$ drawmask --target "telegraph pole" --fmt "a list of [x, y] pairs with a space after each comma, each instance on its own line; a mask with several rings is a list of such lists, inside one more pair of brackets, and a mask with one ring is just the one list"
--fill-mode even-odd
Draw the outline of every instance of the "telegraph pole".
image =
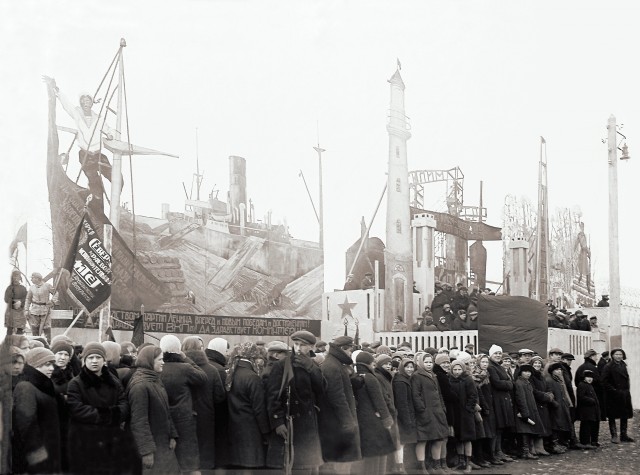
[[608, 172], [609, 206], [608, 228], [609, 236], [609, 318], [610, 322], [609, 333], [609, 349], [618, 348], [622, 347], [620, 303], [619, 245], [618, 220], [618, 198], [617, 153], [617, 136], [616, 119], [614, 115], [609, 116], [607, 128], [608, 130]]

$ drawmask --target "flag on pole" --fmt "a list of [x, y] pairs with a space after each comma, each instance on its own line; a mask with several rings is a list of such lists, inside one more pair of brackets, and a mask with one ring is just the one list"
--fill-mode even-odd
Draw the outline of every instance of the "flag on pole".
[[69, 273], [67, 293], [76, 304], [89, 316], [100, 310], [107, 302], [111, 294], [112, 277], [111, 260], [111, 255], [106, 249], [87, 213], [85, 213], [81, 219], [63, 266], [65, 273]]
[[19, 229], [9, 247], [9, 257], [13, 257], [17, 251], [17, 247], [19, 243], [23, 243], [24, 246], [27, 247], [27, 222], [25, 222]]
[[546, 144], [546, 139], [545, 141], [544, 137], [540, 136], [541, 142], [542, 144]]
[[144, 343], [144, 313], [140, 313], [140, 314], [134, 321], [133, 328], [133, 332], [132, 336], [131, 341], [137, 348]]

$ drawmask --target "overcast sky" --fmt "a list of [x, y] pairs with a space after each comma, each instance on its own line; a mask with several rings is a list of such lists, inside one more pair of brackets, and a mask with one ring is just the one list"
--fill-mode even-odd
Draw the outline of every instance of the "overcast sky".
[[[247, 159], [247, 191], [259, 217], [271, 210], [275, 223], [286, 218], [293, 237], [317, 241], [319, 228], [299, 172], [303, 172], [317, 205], [318, 185], [317, 136], [324, 149], [325, 290], [343, 286], [346, 249], [359, 237], [361, 216], [370, 221], [386, 179], [388, 140], [386, 128], [390, 79], [400, 58], [406, 90], [405, 103], [413, 134], [408, 143], [409, 170], [461, 168], [465, 176], [464, 205], [478, 205], [480, 180], [484, 183], [484, 204], [488, 209], [488, 224], [501, 226], [504, 195], [526, 196], [536, 203], [540, 135], [547, 140], [550, 208], [580, 208], [591, 243], [596, 282], [608, 281], [608, 197], [606, 123], [611, 113], [623, 124], [632, 160], [619, 163], [621, 286], [639, 288], [636, 206], [640, 201], [640, 69], [638, 65], [640, 6], [634, 1], [548, 1], [528, 2], [498, 1], [137, 1], [5, 1], [0, 2], [0, 63], [2, 67], [0, 130], [3, 170], [0, 181], [3, 223], [0, 247], [6, 248], [22, 221], [29, 220], [29, 271], [50, 269], [46, 176], [47, 100], [41, 74], [55, 77], [61, 90], [75, 100], [81, 92], [95, 90], [124, 36], [129, 120], [132, 143], [177, 154], [180, 158], [134, 157], [135, 213], [158, 217], [164, 201], [175, 211], [183, 210], [183, 181], [189, 190], [196, 161], [196, 127], [199, 135], [200, 168], [204, 171], [203, 196], [215, 185], [224, 199], [228, 190], [228, 155], [239, 155]], [[502, 281], [502, 245], [488, 244], [489, 280]], [[425, 207], [445, 210], [445, 185], [429, 185]], [[370, 234], [384, 238], [384, 202]], [[130, 201], [128, 166], [126, 161], [123, 201]], [[60, 107], [59, 123], [73, 125]]]

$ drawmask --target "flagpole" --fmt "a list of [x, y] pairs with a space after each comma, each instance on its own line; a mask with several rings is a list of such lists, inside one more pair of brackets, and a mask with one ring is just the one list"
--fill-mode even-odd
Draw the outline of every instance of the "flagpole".
[[[110, 311], [110, 296], [106, 301], [104, 307], [100, 310], [99, 323], [99, 332], [98, 341], [102, 342], [104, 339], [105, 332], [109, 325]], [[103, 228], [103, 242], [105, 250], [110, 254], [112, 253], [112, 226], [109, 224], [105, 224]]]

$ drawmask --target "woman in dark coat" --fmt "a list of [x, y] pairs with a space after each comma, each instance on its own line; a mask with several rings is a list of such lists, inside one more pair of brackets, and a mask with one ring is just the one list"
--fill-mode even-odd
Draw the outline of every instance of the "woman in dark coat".
[[[214, 405], [216, 421], [214, 433], [216, 451], [215, 458], [215, 468], [225, 468], [229, 463], [229, 455], [230, 453], [228, 435], [228, 408], [225, 395], [225, 400]], [[227, 340], [218, 337], [210, 340], [205, 351], [207, 357], [210, 364], [217, 370], [223, 385], [225, 385], [227, 376], [226, 369], [227, 360], [226, 355], [229, 348], [229, 344]]]
[[377, 475], [384, 475], [386, 468], [386, 455], [396, 450], [392, 429], [394, 423], [392, 414], [388, 411], [388, 406], [378, 379], [375, 375], [373, 366], [374, 360], [373, 355], [367, 352], [360, 352], [356, 358], [356, 370], [365, 383], [354, 391], [356, 402], [357, 418], [360, 429], [360, 446], [363, 459], [362, 468], [362, 473]]
[[[417, 439], [416, 450], [416, 456], [418, 463], [418, 469], [422, 471], [422, 464], [427, 463], [426, 469], [446, 468], [446, 453], [442, 452], [449, 434], [449, 428], [445, 406], [437, 376], [433, 371], [434, 365], [433, 356], [428, 353], [423, 356], [423, 363], [411, 377], [411, 385], [412, 395], [416, 416]], [[431, 454], [429, 461], [425, 462], [426, 442], [430, 442]]]
[[536, 455], [532, 454], [530, 450], [533, 445], [533, 438], [541, 436], [543, 431], [542, 421], [537, 410], [537, 404], [535, 399], [532, 385], [530, 379], [532, 376], [534, 369], [531, 365], [524, 364], [520, 366], [519, 375], [515, 382], [516, 428], [516, 432], [521, 438], [521, 456], [525, 459], [539, 459]]
[[105, 365], [104, 348], [98, 343], [92, 342], [85, 346], [83, 357], [85, 363], [80, 373], [68, 384], [67, 401], [70, 416], [69, 429], [69, 457], [71, 473], [79, 474], [86, 473], [88, 468], [93, 473], [118, 475], [122, 473], [132, 473], [136, 459], [130, 451], [132, 438], [127, 437], [120, 425], [129, 419], [129, 406], [119, 379], [110, 372]]
[[573, 425], [569, 408], [571, 403], [570, 397], [565, 385], [563, 374], [562, 362], [554, 362], [546, 368], [548, 373], [545, 377], [547, 385], [553, 394], [554, 398], [550, 405], [550, 417], [551, 419], [555, 452], [562, 452], [557, 441], [567, 441], [570, 437], [571, 432]]
[[457, 443], [456, 447], [460, 462], [457, 468], [466, 472], [470, 472], [471, 466], [469, 462], [472, 455], [472, 443], [476, 438], [476, 433], [475, 412], [481, 412], [481, 408], [478, 403], [478, 394], [472, 378], [467, 374], [465, 364], [458, 360], [454, 360], [451, 364], [449, 375], [449, 380], [452, 392], [456, 395], [457, 403], [454, 410], [453, 425], [455, 438]]
[[229, 418], [230, 464], [237, 467], [254, 468], [260, 468], [265, 466], [265, 446], [263, 442], [270, 430], [265, 401], [264, 387], [254, 362], [257, 357], [262, 358], [262, 353], [255, 343], [246, 342], [235, 348], [230, 356], [230, 368], [226, 383]]
[[[415, 370], [415, 363], [408, 359], [403, 359], [399, 364], [398, 371], [393, 378], [392, 385], [395, 405], [397, 413], [397, 420], [400, 446], [397, 452], [402, 458], [404, 451], [403, 446], [409, 444], [415, 444], [417, 441], [416, 416], [412, 398], [411, 385], [411, 377]], [[398, 459], [403, 464], [403, 458]], [[400, 467], [397, 467], [399, 472]]]
[[136, 363], [137, 368], [128, 384], [126, 394], [130, 406], [131, 416], [130, 426], [138, 453], [142, 460], [143, 471], [145, 475], [159, 474], [174, 475], [181, 471], [174, 451], [178, 434], [171, 418], [168, 396], [160, 378], [164, 365], [162, 349], [151, 345], [143, 348], [139, 351]]
[[375, 365], [374, 374], [380, 384], [386, 404], [394, 422], [391, 431], [392, 438], [396, 449], [394, 453], [394, 460], [387, 460], [387, 466], [393, 471], [399, 470], [400, 466], [403, 462], [403, 457], [398, 453], [401, 446], [397, 418], [397, 413], [392, 384], [393, 377], [392, 372], [392, 361], [390, 356], [386, 354], [380, 354], [375, 356], [374, 367]]
[[163, 357], [165, 364], [160, 376], [168, 395], [172, 419], [178, 433], [176, 449], [176, 456], [183, 472], [197, 471], [200, 466], [196, 419], [194, 415], [192, 392], [206, 385], [207, 379], [206, 373], [192, 361], [181, 354], [180, 340], [174, 335], [164, 335], [160, 342], [160, 347], [164, 353]]
[[[609, 421], [609, 426], [613, 443], [634, 441], [627, 433], [627, 420], [633, 417], [633, 410], [630, 389], [630, 381], [626, 363], [622, 360], [626, 360], [626, 353], [620, 348], [616, 348], [610, 351], [611, 360], [604, 368], [602, 375], [602, 381], [605, 391], [606, 407], [607, 417]], [[620, 419], [620, 437], [618, 440], [615, 419]]]
[[61, 454], [58, 403], [51, 377], [54, 365], [54, 356], [52, 352], [44, 348], [33, 348], [27, 355], [26, 362], [21, 379], [16, 386], [13, 392], [13, 462], [12, 468], [14, 473], [25, 473], [42, 474], [59, 473], [61, 469]]
[[600, 412], [598, 398], [593, 384], [595, 373], [590, 370], [585, 370], [582, 374], [582, 381], [578, 384], [576, 394], [577, 401], [576, 418], [580, 421], [579, 440], [582, 445], [595, 448], [599, 446], [598, 440], [599, 436]]
[[513, 383], [505, 370], [501, 365], [502, 355], [502, 348], [493, 344], [489, 351], [490, 362], [487, 369], [489, 376], [493, 400], [493, 405], [496, 423], [496, 436], [494, 439], [493, 454], [495, 458], [503, 461], [512, 462], [512, 458], [507, 456], [502, 450], [502, 432], [512, 430], [515, 425], [512, 397]]
[[11, 274], [11, 284], [6, 288], [5, 293], [4, 300], [7, 305], [5, 316], [5, 325], [7, 328], [7, 335], [11, 335], [15, 329], [18, 335], [23, 333], [26, 326], [25, 305], [27, 290], [21, 283], [22, 279], [20, 270], [14, 269]]
[[479, 405], [481, 406], [482, 430], [477, 430], [482, 436], [480, 439], [473, 442], [473, 460], [476, 464], [486, 468], [491, 464], [500, 465], [504, 463], [493, 457], [491, 447], [496, 434], [496, 428], [495, 417], [493, 407], [493, 398], [488, 374], [489, 358], [487, 354], [479, 354], [476, 358], [476, 363], [471, 372], [471, 376], [475, 384], [479, 399]]
[[[315, 344], [315, 335], [302, 330], [291, 335], [295, 348], [293, 353], [273, 363], [265, 387], [267, 402], [268, 417], [272, 430], [269, 439], [266, 465], [271, 468], [283, 468], [285, 453], [285, 437], [293, 430], [293, 470], [308, 470], [313, 473], [323, 463], [317, 416], [317, 405], [324, 392], [324, 380], [320, 368], [311, 357], [311, 350]], [[293, 376], [288, 385], [282, 385], [286, 377], [291, 371]], [[287, 411], [291, 419], [287, 422]]]
[[213, 470], [215, 466], [215, 456], [216, 452], [215, 441], [215, 433], [211, 430], [217, 424], [215, 409], [215, 404], [225, 401], [226, 393], [217, 369], [210, 364], [204, 351], [202, 341], [199, 337], [191, 336], [183, 340], [182, 349], [186, 356], [194, 362], [207, 375], [207, 382], [203, 385], [194, 387], [192, 392], [193, 404], [193, 409], [196, 415], [196, 430], [200, 459], [200, 470]]
[[68, 446], [68, 437], [69, 415], [68, 405], [66, 404], [68, 383], [76, 376], [70, 364], [70, 358], [74, 353], [71, 344], [63, 340], [59, 340], [52, 344], [51, 349], [55, 356], [54, 369], [51, 379], [59, 401], [60, 401], [59, 410], [61, 434], [60, 433], [61, 445], [61, 467], [63, 471], [69, 470]]
[[553, 451], [552, 440], [552, 424], [549, 411], [549, 406], [554, 399], [553, 394], [547, 385], [546, 381], [542, 372], [544, 365], [543, 359], [537, 355], [531, 358], [531, 365], [533, 369], [532, 375], [529, 381], [532, 386], [538, 412], [542, 425], [540, 429], [540, 436], [534, 439], [534, 449], [535, 455], [541, 455], [545, 456], [550, 454], [545, 449], [545, 444]]

